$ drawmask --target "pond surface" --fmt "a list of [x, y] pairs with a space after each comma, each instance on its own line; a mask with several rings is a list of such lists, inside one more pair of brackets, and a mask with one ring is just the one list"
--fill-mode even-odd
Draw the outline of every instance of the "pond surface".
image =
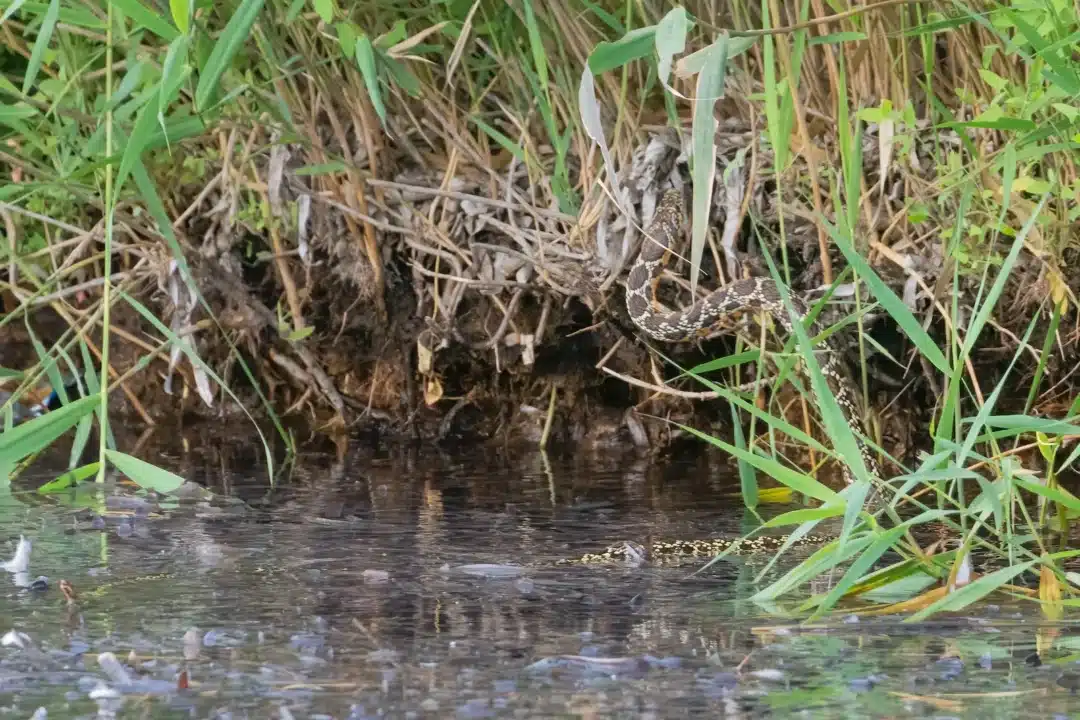
[[[738, 481], [720, 455], [654, 463], [631, 454], [588, 460], [521, 452], [355, 451], [344, 460], [310, 455], [277, 488], [269, 489], [258, 448], [201, 448], [197, 451], [140, 453], [215, 491], [213, 501], [186, 500], [143, 518], [144, 511], [109, 494], [132, 491], [111, 485], [40, 501], [28, 488], [53, 476], [23, 478], [3, 500], [0, 556], [12, 558], [21, 533], [33, 541], [29, 577], [48, 576], [47, 590], [19, 588], [12, 573], [0, 573], [0, 633], [8, 633], [0, 650], [0, 716], [17, 717], [292, 718], [445, 718], [916, 717], [1043, 718], [1080, 716], [1080, 635], [1071, 624], [1046, 625], [1031, 604], [999, 604], [921, 625], [842, 615], [806, 628], [745, 601], [766, 558], [731, 557], [692, 577], [691, 568], [555, 566], [552, 561], [649, 535], [692, 537], [739, 533], [755, 524], [734, 497]], [[458, 567], [482, 562], [504, 566], [478, 577]], [[72, 584], [77, 602], [69, 605], [58, 587], [62, 579]]]

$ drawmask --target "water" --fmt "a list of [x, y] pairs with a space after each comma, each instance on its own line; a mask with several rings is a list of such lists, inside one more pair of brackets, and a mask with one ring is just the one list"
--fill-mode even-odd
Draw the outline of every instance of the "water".
[[[258, 718], [789, 717], [916, 717], [1043, 718], [1079, 716], [1080, 635], [1072, 624], [1045, 625], [1032, 605], [1018, 600], [920, 625], [843, 615], [805, 628], [746, 602], [763, 559], [728, 558], [697, 577], [687, 568], [591, 568], [556, 566], [553, 561], [648, 535], [701, 537], [748, 528], [729, 466], [716, 454], [657, 465], [628, 454], [584, 461], [517, 451], [451, 455], [432, 451], [356, 452], [340, 463], [328, 457], [307, 458], [286, 483], [268, 491], [254, 447], [201, 448], [199, 452], [143, 452], [221, 495], [212, 502], [187, 501], [157, 517], [130, 519], [131, 507], [94, 516], [94, 492], [40, 501], [20, 485], [0, 506], [4, 520], [0, 554], [10, 558], [21, 532], [34, 540], [30, 576], [47, 575], [49, 588], [41, 593], [16, 588], [9, 573], [0, 573], [0, 632], [19, 630], [28, 646], [0, 647], [0, 715], [27, 719], [41, 706], [53, 717]], [[479, 577], [454, 570], [458, 565], [496, 563], [499, 571]], [[70, 607], [57, 587], [61, 578], [73, 584], [78, 602]], [[111, 652], [124, 667], [111, 675], [98, 658]]]

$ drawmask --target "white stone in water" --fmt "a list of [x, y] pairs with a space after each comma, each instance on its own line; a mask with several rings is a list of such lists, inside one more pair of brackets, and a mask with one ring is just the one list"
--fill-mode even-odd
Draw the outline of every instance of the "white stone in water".
[[25, 633], [15, 630], [11, 630], [4, 634], [0, 641], [0, 645], [7, 647], [12, 646], [24, 649], [30, 646], [32, 642], [30, 637]]
[[390, 575], [387, 571], [372, 569], [365, 569], [362, 574], [363, 579], [366, 583], [379, 584], [384, 583], [389, 581]]
[[122, 685], [131, 683], [132, 679], [126, 668], [123, 666], [112, 652], [103, 652], [98, 655], [98, 662], [105, 674], [114, 682]]
[[762, 669], [758, 670], [750, 671], [749, 675], [764, 680], [782, 682], [786, 676], [784, 672], [777, 669]]
[[505, 564], [469, 564], [455, 567], [453, 571], [473, 576], [496, 578], [507, 578], [520, 576], [525, 570], [520, 566]]
[[20, 535], [20, 539], [14, 555], [10, 561], [6, 561], [2, 563], [3, 570], [13, 573], [24, 573], [28, 570], [30, 557], [32, 546], [31, 541]]

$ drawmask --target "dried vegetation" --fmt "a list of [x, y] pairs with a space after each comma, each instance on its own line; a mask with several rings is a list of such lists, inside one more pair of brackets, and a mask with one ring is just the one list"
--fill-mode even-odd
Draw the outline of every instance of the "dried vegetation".
[[[112, 284], [144, 302], [243, 398], [254, 399], [236, 359], [243, 358], [275, 409], [332, 428], [374, 423], [383, 430], [438, 438], [523, 436], [535, 440], [655, 443], [671, 426], [643, 421], [642, 413], [702, 424], [731, 419], [693, 380], [664, 381], [675, 373], [635, 335], [623, 309], [621, 283], [663, 186], [686, 182], [690, 103], [665, 103], [653, 62], [636, 62], [596, 76], [596, 95], [629, 217], [615, 204], [600, 155], [579, 121], [578, 78], [596, 44], [661, 20], [667, 5], [601, 3], [602, 13], [577, 2], [480, 2], [439, 6], [331, 5], [331, 22], [306, 6], [266, 3], [221, 84], [228, 101], [201, 115], [193, 114], [193, 79], [180, 84], [170, 117], [189, 123], [167, 142], [149, 143], [143, 158], [206, 306], [184, 282], [140, 184], [123, 187], [115, 215]], [[856, 246], [931, 331], [964, 314], [983, 285], [982, 273], [1009, 249], [988, 241], [992, 226], [1021, 227], [1038, 205], [1029, 192], [1050, 178], [1062, 190], [1047, 202], [968, 368], [974, 387], [992, 383], [1035, 313], [1051, 317], [1054, 302], [1067, 309], [1047, 351], [1030, 348], [1024, 384], [1037, 369], [1046, 379], [1033, 407], [1052, 412], [1073, 386], [1077, 277], [1064, 271], [1075, 259], [1077, 169], [1071, 152], [1035, 155], [1020, 163], [1007, 216], [1000, 218], [1002, 186], [990, 163], [1004, 143], [1003, 124], [943, 130], [943, 117], [963, 121], [982, 116], [1007, 89], [1034, 85], [1038, 71], [1007, 52], [987, 53], [1000, 39], [976, 23], [943, 23], [939, 33], [907, 32], [934, 20], [932, 3], [888, 2], [836, 15], [814, 0], [805, 20], [797, 3], [769, 4], [782, 27], [767, 54], [763, 35], [728, 67], [725, 98], [717, 104], [717, 181], [703, 286], [762, 269], [765, 250], [786, 267], [794, 291], [815, 297], [844, 274], [845, 262], [819, 218], [832, 218], [842, 184], [838, 110], [866, 111]], [[45, 344], [81, 336], [93, 355], [100, 345], [104, 209], [91, 169], [59, 154], [71, 150], [91, 159], [108, 68], [98, 42], [72, 22], [57, 27], [53, 41], [75, 48], [41, 65], [41, 87], [23, 95], [9, 61], [7, 100], [30, 115], [8, 135], [0, 166], [10, 183], [0, 205], [12, 256], [1, 274], [6, 299], [2, 366], [32, 365], [22, 309]], [[177, 411], [218, 412], [228, 405], [197, 364], [184, 361], [162, 333], [129, 307], [117, 304], [112, 319], [114, 377], [131, 407], [148, 419]], [[889, 317], [872, 311], [861, 319], [874, 341], [861, 344], [851, 326], [844, 329], [874, 406], [900, 435], [931, 410], [938, 391]], [[761, 28], [759, 7], [688, 2], [702, 39], [722, 26], [738, 32]], [[162, 37], [118, 37], [126, 58], [112, 66], [112, 83], [126, 83], [140, 55], [160, 75], [170, 46]], [[791, 161], [777, 172], [764, 118], [769, 87], [798, 89], [782, 96]], [[725, 337], [662, 351], [688, 366], [736, 349]], [[691, 298], [686, 262], [671, 263], [661, 298], [673, 307]], [[8, 19], [2, 43], [10, 58], [29, 57], [34, 31]], [[215, 38], [235, 9], [216, 6], [198, 13], [199, 32]], [[854, 285], [841, 283], [835, 290], [828, 317], [838, 321], [854, 310]], [[956, 263], [946, 231], [962, 227], [966, 265]], [[368, 51], [379, 61], [377, 93], [364, 71]], [[806, 410], [793, 394], [779, 393], [789, 418]], [[693, 81], [675, 76], [671, 87], [692, 98]], [[131, 137], [134, 111], [113, 121]], [[55, 89], [66, 76], [79, 87], [75, 96]], [[52, 151], [37, 141], [50, 132], [60, 138]], [[35, 10], [24, 8], [14, 16], [25, 24]], [[725, 383], [751, 379], [725, 373]]]

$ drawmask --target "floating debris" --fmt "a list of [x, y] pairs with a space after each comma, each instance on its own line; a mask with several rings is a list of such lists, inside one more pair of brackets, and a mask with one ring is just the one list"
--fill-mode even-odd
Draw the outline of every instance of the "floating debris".
[[32, 545], [30, 540], [21, 535], [14, 555], [11, 560], [3, 562], [2, 566], [5, 571], [12, 573], [25, 573], [28, 569]]

